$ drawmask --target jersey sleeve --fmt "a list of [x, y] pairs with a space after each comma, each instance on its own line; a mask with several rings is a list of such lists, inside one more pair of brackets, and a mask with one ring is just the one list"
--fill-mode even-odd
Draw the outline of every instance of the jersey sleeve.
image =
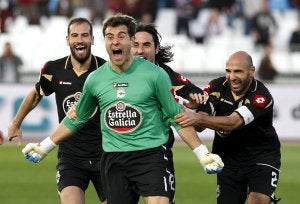
[[96, 97], [94, 95], [92, 91], [94, 89], [92, 89], [88, 79], [87, 79], [84, 85], [82, 94], [76, 106], [76, 111], [78, 119], [76, 120], [71, 120], [67, 117], [63, 118], [63, 123], [73, 132], [77, 132], [77, 130], [81, 129], [89, 120], [92, 116], [96, 109], [98, 105], [98, 101]]
[[51, 95], [54, 91], [52, 87], [52, 80], [54, 75], [51, 71], [48, 65], [49, 65], [49, 62], [48, 62], [42, 67], [44, 68], [41, 68], [39, 80], [35, 85], [35, 87], [38, 93], [43, 96], [47, 96]]
[[235, 111], [240, 114], [244, 121], [244, 125], [246, 125], [250, 123], [255, 119], [259, 118], [264, 115], [271, 111], [272, 113], [273, 109], [273, 99], [271, 95], [266, 91], [267, 92], [258, 91], [260, 92], [255, 92], [251, 93], [248, 95], [244, 105], [236, 109]]
[[167, 74], [164, 70], [161, 70], [156, 81], [156, 85], [155, 90], [157, 98], [160, 103], [162, 107], [162, 110], [167, 117], [166, 118], [167, 122], [168, 122], [177, 130], [181, 129], [182, 127], [174, 122], [174, 116], [182, 112], [182, 110], [180, 107], [179, 103], [177, 103], [174, 97], [174, 91], [172, 88], [170, 80]]

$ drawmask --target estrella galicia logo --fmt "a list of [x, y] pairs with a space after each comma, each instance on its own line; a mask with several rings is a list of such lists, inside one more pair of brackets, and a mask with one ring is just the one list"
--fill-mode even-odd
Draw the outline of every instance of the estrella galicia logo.
[[[64, 113], [66, 114], [72, 106], [77, 104], [82, 94], [81, 92], [77, 92], [75, 93], [70, 95], [65, 98], [62, 105], [63, 107]], [[98, 109], [98, 107], [96, 107], [95, 110], [91, 116], [92, 118], [95, 115]]]
[[66, 97], [64, 100], [62, 106], [63, 104], [63, 108], [65, 113], [66, 114], [71, 106], [76, 105], [81, 95], [81, 92], [77, 92], [73, 94]]
[[121, 101], [116, 102], [118, 103], [109, 106], [104, 114], [106, 127], [116, 132], [121, 133], [128, 133], [133, 131], [139, 127], [142, 121], [142, 115], [140, 111], [135, 107], [131, 105], [125, 103]]

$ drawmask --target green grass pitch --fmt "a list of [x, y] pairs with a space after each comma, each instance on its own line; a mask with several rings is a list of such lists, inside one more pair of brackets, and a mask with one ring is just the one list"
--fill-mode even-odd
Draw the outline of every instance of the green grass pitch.
[[[57, 194], [55, 181], [56, 169], [55, 171], [56, 161], [56, 152], [50, 153], [40, 164], [34, 164], [26, 161], [21, 153], [22, 147], [10, 145], [2, 145], [0, 148], [0, 204], [52, 204], [59, 203], [59, 199]], [[176, 144], [173, 149], [174, 155], [176, 178], [176, 203], [181, 204], [215, 204], [215, 187], [216, 179], [215, 175], [209, 175], [205, 173], [196, 158], [188, 147]], [[300, 166], [300, 145], [286, 144], [282, 144], [282, 163], [280, 179], [277, 191], [277, 196], [282, 198], [281, 204], [295, 204], [299, 202], [300, 178], [299, 174]], [[92, 186], [90, 186], [86, 193], [87, 204], [99, 203], [97, 199], [96, 194]]]

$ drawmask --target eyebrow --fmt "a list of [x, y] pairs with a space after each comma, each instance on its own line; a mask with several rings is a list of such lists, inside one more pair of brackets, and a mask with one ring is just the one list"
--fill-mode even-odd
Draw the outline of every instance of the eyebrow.
[[[127, 35], [128, 33], [124, 31], [122, 31], [116, 34], [116, 35], [123, 34]], [[106, 33], [105, 36], [110, 35], [115, 35], [113, 33]]]

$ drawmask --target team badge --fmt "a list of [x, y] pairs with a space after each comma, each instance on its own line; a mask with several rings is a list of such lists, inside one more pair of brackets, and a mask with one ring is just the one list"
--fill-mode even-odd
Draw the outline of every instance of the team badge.
[[138, 128], [141, 124], [142, 120], [142, 115], [138, 108], [129, 104], [127, 104], [121, 101], [116, 102], [118, 103], [112, 105], [108, 107], [104, 114], [105, 120], [105, 124], [107, 128], [116, 132], [121, 133], [128, 133], [133, 131]]
[[125, 89], [123, 88], [119, 88], [117, 91], [117, 98], [124, 98], [126, 94]]
[[265, 107], [267, 101], [265, 96], [257, 94], [258, 95], [255, 95], [254, 99], [253, 104], [258, 107], [263, 108]]
[[[82, 94], [81, 92], [77, 92], [75, 93], [70, 95], [66, 97], [63, 101], [62, 106], [65, 114], [67, 113], [72, 106], [77, 104]], [[98, 109], [98, 107], [97, 107], [91, 117], [95, 115]]]
[[81, 95], [81, 92], [77, 92], [75, 93], [70, 95], [65, 98], [62, 105], [63, 105], [63, 109], [65, 114], [66, 114], [71, 106], [76, 105]]

